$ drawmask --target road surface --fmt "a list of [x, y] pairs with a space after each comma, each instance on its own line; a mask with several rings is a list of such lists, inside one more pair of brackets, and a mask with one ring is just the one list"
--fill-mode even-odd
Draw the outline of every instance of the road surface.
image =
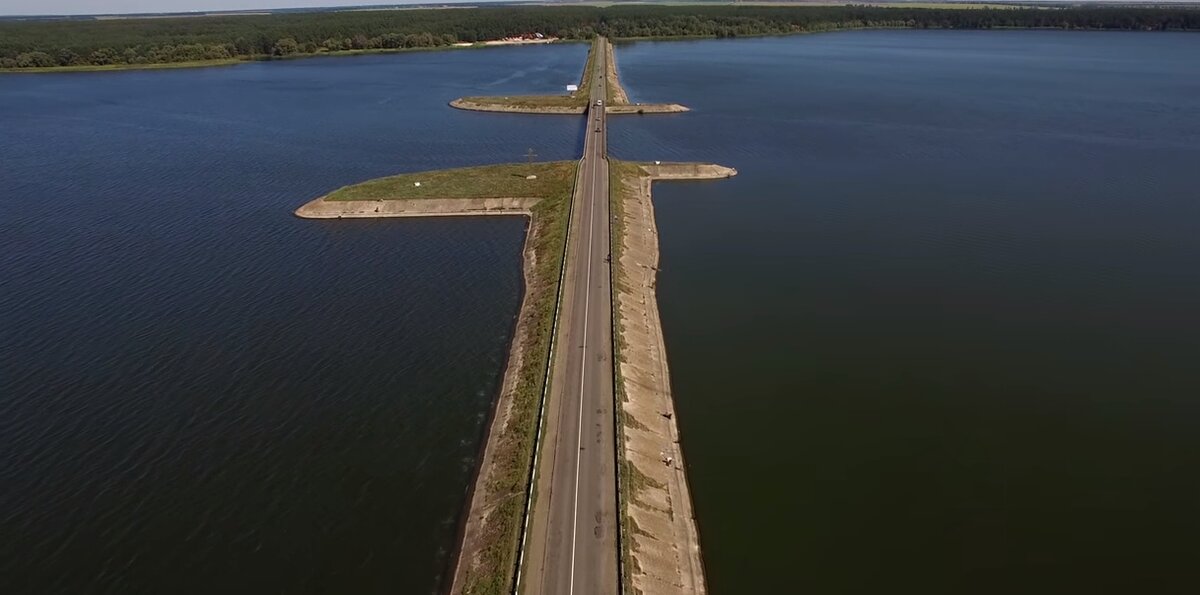
[[618, 592], [616, 466], [614, 407], [609, 215], [609, 166], [606, 156], [606, 120], [603, 107], [595, 104], [606, 96], [605, 51], [598, 51], [594, 60], [584, 151], [574, 196], [564, 285], [544, 433], [537, 473], [538, 496], [531, 517], [527, 546], [519, 572], [519, 591], [524, 594], [567, 595], [601, 594], [612, 595]]

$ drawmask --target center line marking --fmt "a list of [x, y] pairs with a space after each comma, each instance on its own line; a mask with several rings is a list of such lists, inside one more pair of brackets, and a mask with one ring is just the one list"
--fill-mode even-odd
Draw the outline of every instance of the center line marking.
[[[583, 394], [587, 364], [587, 354], [588, 314], [590, 307], [590, 297], [594, 219], [594, 214], [596, 199], [596, 173], [597, 165], [594, 160], [592, 164], [591, 198], [588, 217], [587, 266], [585, 293], [584, 324], [583, 333], [583, 348], [579, 389], [579, 416], [577, 432], [577, 439], [573, 518], [570, 578], [569, 593], [573, 595], [576, 557], [580, 467], [580, 460], [579, 453], [581, 446], [584, 405], [583, 404]], [[592, 150], [596, 147], [597, 137], [593, 136]]]

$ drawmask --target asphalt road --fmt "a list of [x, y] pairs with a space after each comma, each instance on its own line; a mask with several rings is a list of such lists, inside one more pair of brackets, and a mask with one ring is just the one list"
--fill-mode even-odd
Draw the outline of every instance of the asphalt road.
[[539, 464], [538, 493], [530, 526], [530, 539], [521, 569], [520, 592], [554, 595], [613, 594], [618, 592], [617, 539], [618, 524], [615, 467], [612, 317], [610, 265], [609, 165], [606, 156], [606, 118], [596, 99], [605, 99], [605, 52], [600, 51], [595, 60], [584, 147], [574, 198], [563, 293], [547, 411], [547, 421]]

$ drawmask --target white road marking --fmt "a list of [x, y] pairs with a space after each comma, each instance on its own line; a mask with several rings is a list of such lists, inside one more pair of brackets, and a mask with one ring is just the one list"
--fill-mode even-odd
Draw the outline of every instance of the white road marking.
[[[587, 249], [585, 252], [588, 264], [586, 277], [583, 340], [583, 347], [579, 391], [579, 418], [577, 432], [577, 447], [575, 452], [576, 460], [574, 498], [569, 594], [573, 595], [576, 557], [578, 518], [580, 463], [579, 452], [581, 448], [584, 405], [583, 400], [584, 381], [587, 367], [587, 353], [586, 353], [590, 299], [594, 221], [594, 214], [596, 199], [596, 174], [597, 164], [594, 159], [592, 166], [591, 200], [589, 208], [588, 235]], [[593, 135], [593, 144], [592, 149], [596, 148], [597, 137]]]

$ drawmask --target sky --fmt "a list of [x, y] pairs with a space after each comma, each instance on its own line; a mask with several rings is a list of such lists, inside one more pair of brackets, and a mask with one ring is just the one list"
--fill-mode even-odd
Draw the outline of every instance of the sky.
[[[0, 0], [0, 15], [45, 15], [100, 14], [241, 10], [263, 8], [291, 8], [372, 5], [396, 5], [420, 3], [453, 3], [467, 0], [248, 0]], [[474, 0], [474, 3], [487, 0]]]

